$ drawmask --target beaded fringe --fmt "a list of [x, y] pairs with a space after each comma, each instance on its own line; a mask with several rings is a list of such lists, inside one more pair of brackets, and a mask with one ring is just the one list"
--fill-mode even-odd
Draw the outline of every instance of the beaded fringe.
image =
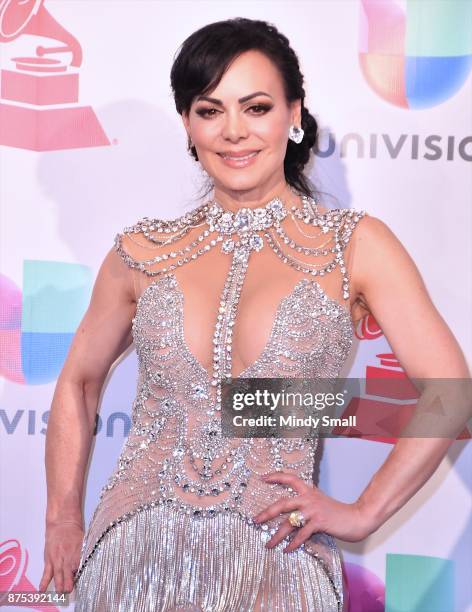
[[265, 542], [271, 537], [248, 524], [236, 514], [219, 513], [215, 517], [195, 519], [172, 508], [159, 505], [136, 513], [133, 517], [114, 526], [101, 541], [76, 582], [76, 612], [336, 612], [342, 611], [342, 587], [338, 578], [336, 586], [318, 559], [301, 548], [288, 553], [281, 552], [287, 544], [287, 538], [272, 549], [265, 548]]

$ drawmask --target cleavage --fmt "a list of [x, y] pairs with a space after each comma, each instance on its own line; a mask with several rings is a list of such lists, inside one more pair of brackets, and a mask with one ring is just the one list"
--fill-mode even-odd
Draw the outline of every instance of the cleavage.
[[[277, 312], [283, 299], [291, 294], [300, 280], [307, 275], [297, 271], [282, 262], [269, 250], [264, 255], [263, 250], [258, 253], [251, 253], [242, 288], [233, 329], [232, 352], [232, 374], [235, 378], [254, 365], [270, 341]], [[224, 258], [219, 254], [211, 259], [209, 252], [205, 257], [207, 263], [178, 269], [175, 274], [183, 300], [183, 330], [185, 342], [189, 351], [211, 378], [213, 370], [213, 338], [220, 297], [231, 263], [231, 255]]]

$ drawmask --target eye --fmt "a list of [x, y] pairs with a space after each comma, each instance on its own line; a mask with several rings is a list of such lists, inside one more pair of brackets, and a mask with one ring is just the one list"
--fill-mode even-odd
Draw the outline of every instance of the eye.
[[[271, 110], [273, 106], [269, 104], [260, 103], [249, 106], [247, 110], [250, 114], [257, 115], [263, 115], [267, 112]], [[204, 118], [211, 118], [216, 116], [220, 111], [214, 108], [210, 108], [200, 107], [195, 110], [196, 114]]]
[[218, 112], [216, 109], [212, 108], [199, 108], [195, 111], [199, 116], [206, 117], [212, 117]]
[[266, 104], [260, 103], [262, 104], [257, 104], [250, 107], [249, 108], [248, 110], [255, 111], [251, 114], [261, 115], [264, 114], [272, 109], [272, 105]]

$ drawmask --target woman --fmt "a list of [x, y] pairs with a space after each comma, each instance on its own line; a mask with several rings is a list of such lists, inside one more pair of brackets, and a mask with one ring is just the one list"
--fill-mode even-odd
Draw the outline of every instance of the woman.
[[[316, 438], [227, 438], [220, 432], [221, 378], [337, 377], [350, 352], [354, 325], [366, 312], [372, 312], [410, 377], [467, 377], [466, 363], [455, 339], [430, 300], [417, 269], [399, 241], [383, 222], [360, 211], [323, 208], [303, 172], [317, 135], [317, 123], [304, 105], [303, 79], [296, 56], [285, 37], [267, 22], [236, 19], [210, 24], [190, 36], [181, 47], [170, 76], [177, 110], [189, 137], [189, 150], [213, 182], [213, 198], [173, 221], [146, 218], [118, 234], [99, 271], [89, 308], [75, 338], [57, 385], [49, 421], [46, 450], [48, 495], [45, 565], [40, 591], [54, 578], [57, 590], [70, 592], [75, 582], [78, 611], [92, 610], [337, 611], [343, 608], [342, 571], [334, 537], [354, 543], [374, 532], [427, 481], [447, 451], [449, 439], [402, 439], [355, 503], [342, 503], [324, 494], [312, 483], [313, 464], [319, 451]], [[139, 359], [139, 377], [130, 433], [84, 537], [81, 507], [84, 478], [100, 391], [111, 365], [134, 341]], [[421, 339], [428, 333], [427, 350]]]

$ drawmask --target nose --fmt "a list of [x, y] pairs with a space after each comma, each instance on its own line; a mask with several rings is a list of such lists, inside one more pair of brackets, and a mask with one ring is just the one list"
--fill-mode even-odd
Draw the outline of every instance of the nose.
[[229, 111], [225, 114], [225, 119], [222, 130], [222, 134], [223, 138], [232, 142], [238, 142], [242, 138], [246, 138], [248, 134], [247, 128], [243, 115], [237, 110]]

